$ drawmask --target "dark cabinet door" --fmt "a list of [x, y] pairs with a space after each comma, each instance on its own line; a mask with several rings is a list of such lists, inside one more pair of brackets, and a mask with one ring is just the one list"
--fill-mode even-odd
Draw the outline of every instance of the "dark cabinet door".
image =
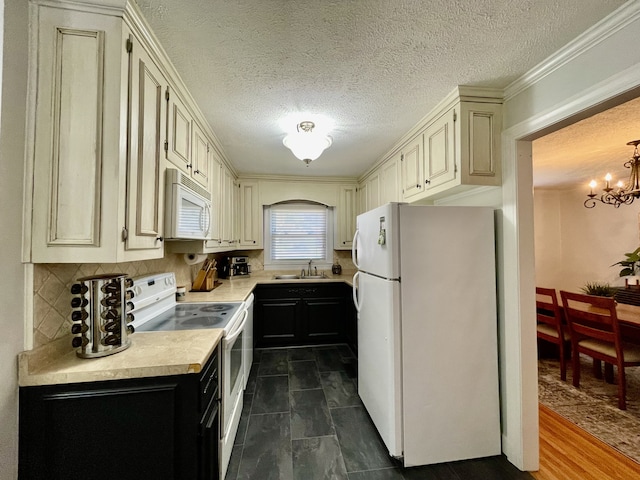
[[20, 389], [20, 479], [100, 480], [153, 478], [158, 479], [195, 479], [197, 475], [197, 387], [188, 376], [178, 377], [161, 377], [157, 379], [122, 380], [96, 383], [24, 388]]
[[347, 341], [348, 327], [354, 337], [353, 328], [348, 325], [350, 311], [348, 306], [351, 301], [351, 289], [343, 284], [337, 283], [316, 283], [299, 282], [295, 283], [258, 286], [255, 291], [256, 299], [254, 314], [254, 325], [258, 347], [300, 345], [327, 343], [341, 343]]
[[344, 297], [334, 297], [330, 298], [317, 298], [303, 299], [303, 315], [306, 320], [302, 334], [302, 338], [309, 343], [336, 343], [344, 341], [345, 329], [345, 323], [346, 303]]
[[256, 301], [254, 314], [255, 320], [255, 333], [258, 347], [271, 346], [294, 345], [300, 341], [302, 328], [301, 313], [301, 300], [297, 298], [284, 298], [282, 299], [262, 299]]

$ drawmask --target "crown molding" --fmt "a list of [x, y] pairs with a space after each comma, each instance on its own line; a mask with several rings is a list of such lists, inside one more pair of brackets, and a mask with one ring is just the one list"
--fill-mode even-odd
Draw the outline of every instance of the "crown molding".
[[249, 180], [260, 181], [266, 181], [275, 182], [279, 181], [292, 182], [316, 183], [333, 184], [348, 184], [353, 185], [358, 183], [357, 177], [335, 177], [303, 176], [274, 175], [262, 174], [240, 174], [238, 178], [239, 181]]
[[640, 18], [640, 1], [630, 0], [628, 2], [580, 35], [507, 86], [504, 90], [504, 101], [509, 100], [573, 60], [580, 55], [596, 46], [617, 32]]
[[32, 5], [45, 6], [93, 13], [97, 13], [115, 16], [122, 16], [125, 9], [126, 4], [128, 0], [29, 0]]

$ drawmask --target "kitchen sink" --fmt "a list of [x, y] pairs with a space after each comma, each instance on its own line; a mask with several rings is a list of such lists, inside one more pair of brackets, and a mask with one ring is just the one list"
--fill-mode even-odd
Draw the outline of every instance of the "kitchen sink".
[[273, 275], [273, 280], [310, 280], [327, 279], [326, 275], [324, 274], [312, 275], [307, 275], [303, 276], [292, 274]]

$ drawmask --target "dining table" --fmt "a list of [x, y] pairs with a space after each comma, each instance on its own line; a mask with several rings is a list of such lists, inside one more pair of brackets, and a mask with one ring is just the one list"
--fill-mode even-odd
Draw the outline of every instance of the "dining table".
[[616, 312], [619, 322], [622, 339], [623, 341], [627, 342], [640, 344], [640, 306], [621, 303], [617, 303], [616, 308]]

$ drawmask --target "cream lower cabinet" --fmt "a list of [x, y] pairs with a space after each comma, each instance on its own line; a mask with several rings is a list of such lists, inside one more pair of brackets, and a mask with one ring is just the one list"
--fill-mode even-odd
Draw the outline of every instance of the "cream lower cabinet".
[[356, 217], [358, 213], [357, 199], [358, 191], [357, 185], [342, 185], [338, 187], [338, 200], [336, 206], [335, 218], [334, 247], [335, 250], [351, 250], [356, 226]]
[[164, 179], [160, 168], [166, 124], [166, 103], [163, 97], [168, 84], [122, 17], [82, 12], [61, 4], [55, 8], [35, 2], [33, 6], [37, 13], [31, 50], [37, 57], [28, 75], [37, 95], [30, 96], [30, 144], [34, 145], [29, 160], [33, 168], [32, 207], [26, 218], [31, 220], [27, 233], [32, 249], [24, 255], [26, 261], [63, 263], [118, 262], [162, 257], [164, 252], [162, 236], [163, 220], [162, 212]]
[[259, 197], [259, 182], [244, 180], [239, 182], [239, 213], [238, 217], [240, 229], [239, 245], [244, 249], [259, 249], [263, 248], [263, 221], [262, 208]]

